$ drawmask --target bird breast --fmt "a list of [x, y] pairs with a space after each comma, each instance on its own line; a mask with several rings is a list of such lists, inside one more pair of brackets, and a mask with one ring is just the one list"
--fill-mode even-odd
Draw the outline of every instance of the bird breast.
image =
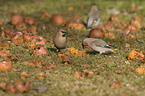
[[65, 48], [67, 45], [66, 41], [66, 37], [58, 37], [54, 39], [55, 46], [58, 48]]

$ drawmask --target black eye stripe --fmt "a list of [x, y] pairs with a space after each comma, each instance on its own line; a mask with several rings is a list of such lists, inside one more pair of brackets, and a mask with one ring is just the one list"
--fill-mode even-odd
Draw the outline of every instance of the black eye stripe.
[[62, 30], [61, 32], [63, 33], [67, 33], [67, 32]]
[[62, 33], [66, 33], [67, 32], [61, 31]]

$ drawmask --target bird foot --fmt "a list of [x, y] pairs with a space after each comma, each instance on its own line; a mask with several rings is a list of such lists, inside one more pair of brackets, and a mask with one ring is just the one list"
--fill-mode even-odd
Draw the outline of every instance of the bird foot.
[[57, 49], [56, 52], [59, 52], [61, 50]]

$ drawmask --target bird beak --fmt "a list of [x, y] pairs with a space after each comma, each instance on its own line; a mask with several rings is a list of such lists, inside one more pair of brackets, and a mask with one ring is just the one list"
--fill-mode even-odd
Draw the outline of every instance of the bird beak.
[[68, 34], [68, 32], [65, 32], [65, 34]]

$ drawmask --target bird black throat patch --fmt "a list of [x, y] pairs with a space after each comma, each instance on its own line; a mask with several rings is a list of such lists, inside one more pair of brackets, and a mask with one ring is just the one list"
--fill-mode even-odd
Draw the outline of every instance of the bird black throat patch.
[[67, 35], [65, 34], [61, 35], [64, 37]]

